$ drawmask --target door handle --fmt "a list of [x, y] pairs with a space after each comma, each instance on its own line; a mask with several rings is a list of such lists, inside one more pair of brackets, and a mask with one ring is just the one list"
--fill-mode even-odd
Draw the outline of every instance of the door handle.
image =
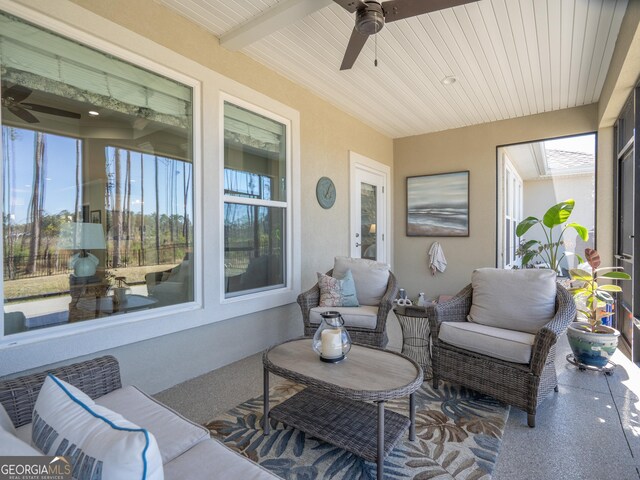
[[627, 254], [623, 254], [619, 255], [617, 253], [614, 257], [619, 260], [632, 260], [633, 258], [631, 255]]

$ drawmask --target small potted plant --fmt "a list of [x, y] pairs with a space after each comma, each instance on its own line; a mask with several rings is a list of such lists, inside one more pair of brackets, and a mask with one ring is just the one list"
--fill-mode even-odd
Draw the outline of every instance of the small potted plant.
[[617, 348], [618, 340], [620, 333], [614, 328], [603, 324], [601, 319], [609, 317], [614, 314], [605, 310], [607, 306], [615, 303], [612, 294], [623, 290], [618, 285], [598, 283], [602, 280], [627, 280], [631, 279], [630, 275], [621, 271], [623, 267], [607, 267], [599, 268], [601, 263], [600, 256], [596, 250], [588, 248], [584, 252], [591, 271], [577, 268], [570, 271], [571, 279], [577, 285], [570, 289], [576, 303], [579, 321], [571, 323], [567, 330], [568, 339], [576, 361], [585, 365], [604, 368]]
[[[560, 273], [560, 264], [566, 254], [559, 249], [564, 243], [563, 236], [567, 229], [574, 229], [585, 243], [589, 238], [587, 228], [577, 222], [567, 223], [575, 205], [574, 199], [568, 199], [549, 208], [542, 219], [532, 216], [527, 217], [516, 226], [516, 235], [520, 238], [535, 225], [540, 225], [545, 238], [545, 242], [535, 239], [529, 240], [524, 242], [521, 240], [517, 254], [520, 254], [523, 268], [537, 257], [541, 258], [548, 268]], [[558, 233], [556, 227], [561, 227]]]

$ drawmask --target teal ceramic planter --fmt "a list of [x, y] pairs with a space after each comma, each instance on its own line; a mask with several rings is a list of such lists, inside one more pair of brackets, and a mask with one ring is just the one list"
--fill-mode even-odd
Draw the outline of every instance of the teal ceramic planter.
[[570, 346], [577, 361], [586, 365], [597, 367], [602, 367], [606, 366], [611, 357], [615, 352], [617, 348], [620, 333], [616, 329], [602, 325], [597, 328], [598, 333], [594, 333], [584, 330], [583, 325], [590, 325], [585, 322], [572, 322], [567, 329], [567, 335]]

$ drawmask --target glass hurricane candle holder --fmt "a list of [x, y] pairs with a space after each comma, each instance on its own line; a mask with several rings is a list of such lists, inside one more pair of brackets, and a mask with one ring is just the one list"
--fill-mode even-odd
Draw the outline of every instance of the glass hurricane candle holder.
[[349, 334], [344, 326], [344, 320], [339, 312], [335, 311], [328, 311], [321, 314], [323, 319], [319, 327], [314, 336], [312, 344], [315, 352], [319, 354], [321, 362], [335, 363], [344, 360], [351, 348], [352, 342]]

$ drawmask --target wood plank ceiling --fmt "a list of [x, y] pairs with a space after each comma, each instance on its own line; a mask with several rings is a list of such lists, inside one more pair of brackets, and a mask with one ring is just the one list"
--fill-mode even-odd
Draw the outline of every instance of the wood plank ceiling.
[[[375, 40], [370, 38], [352, 69], [340, 72], [339, 67], [354, 24], [354, 17], [336, 4], [332, 4], [285, 26], [245, 47], [243, 52], [391, 137], [395, 138], [443, 130], [589, 104], [598, 102], [628, 0], [481, 0], [473, 3], [387, 24], [377, 36], [378, 67], [374, 66]], [[278, 4], [278, 0], [160, 0], [165, 4], [220, 37]], [[441, 82], [448, 75], [458, 80], [450, 86]]]

